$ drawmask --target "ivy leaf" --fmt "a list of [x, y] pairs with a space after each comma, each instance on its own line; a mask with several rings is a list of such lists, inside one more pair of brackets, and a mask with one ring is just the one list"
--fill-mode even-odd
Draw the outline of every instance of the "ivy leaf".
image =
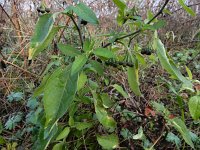
[[5, 124], [5, 128], [9, 130], [11, 130], [15, 128], [18, 122], [19, 123], [22, 119], [22, 115], [24, 115], [20, 112], [15, 115], [11, 117], [10, 116], [8, 120]]
[[192, 16], [194, 16], [192, 17], [196, 16], [195, 12], [185, 4], [183, 0], [178, 0], [179, 4], [182, 6], [185, 11], [187, 11], [187, 13], [188, 13]]
[[194, 96], [189, 99], [189, 103], [188, 104], [190, 113], [192, 117], [192, 118], [196, 120], [200, 118], [200, 96]]
[[77, 87], [78, 74], [75, 74], [71, 75], [71, 67], [69, 66], [64, 69], [64, 70], [61, 68], [57, 69], [51, 76], [48, 80], [45, 86], [44, 91], [44, 95], [43, 100], [44, 108], [46, 116], [46, 127], [50, 124], [52, 123], [53, 125], [56, 121], [56, 120], [63, 116], [68, 109], [71, 103], [73, 102]]
[[98, 20], [95, 14], [92, 10], [93, 9], [91, 9], [86, 5], [84, 3], [80, 2], [80, 3], [76, 5], [76, 6], [72, 8], [75, 13], [82, 19], [90, 23], [94, 24], [98, 24]]
[[23, 93], [21, 92], [11, 92], [7, 97], [9, 102], [18, 101], [22, 100], [23, 98]]
[[105, 135], [103, 136], [97, 135], [97, 139], [98, 143], [102, 146], [103, 149], [113, 149], [117, 148], [119, 144], [119, 140], [117, 135], [113, 134], [109, 135]]
[[54, 22], [55, 14], [43, 14], [39, 19], [37, 23], [34, 31], [34, 35], [33, 35], [30, 43], [29, 54], [29, 58], [27, 59], [31, 60], [35, 57], [48, 46], [53, 39], [55, 34], [57, 33], [60, 28], [61, 27], [55, 27], [53, 26]]

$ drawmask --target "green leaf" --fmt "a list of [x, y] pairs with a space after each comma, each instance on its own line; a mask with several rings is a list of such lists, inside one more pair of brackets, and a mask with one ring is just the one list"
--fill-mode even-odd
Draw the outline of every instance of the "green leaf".
[[192, 118], [196, 120], [200, 118], [200, 96], [194, 96], [190, 98], [189, 101], [188, 106], [189, 104], [189, 110], [192, 117]]
[[111, 51], [106, 48], [98, 48], [94, 50], [93, 53], [98, 56], [106, 58], [110, 59], [108, 58], [114, 58], [115, 57], [112, 51]]
[[163, 68], [170, 74], [177, 79], [178, 79], [182, 82], [183, 82], [185, 88], [189, 89], [193, 91], [193, 84], [188, 79], [183, 76], [176, 66], [174, 62], [170, 59], [168, 59], [168, 56], [164, 47], [163, 43], [161, 41], [157, 36], [157, 32], [155, 32], [154, 42], [153, 43], [153, 47], [157, 52], [157, 54]]
[[68, 55], [66, 56], [71, 56], [72, 57], [77, 56], [81, 54], [81, 52], [72, 46], [70, 45], [65, 45], [61, 43], [59, 43], [58, 46], [59, 50], [61, 50], [63, 54]]
[[77, 122], [76, 121], [75, 126], [78, 130], [83, 130], [89, 128], [90, 128], [94, 125], [93, 124], [92, 122]]
[[94, 44], [95, 42], [91, 40], [87, 39], [86, 39], [83, 44], [83, 50], [86, 52], [88, 52], [92, 50], [94, 46]]
[[109, 108], [113, 106], [114, 102], [112, 101], [107, 93], [103, 93], [100, 95], [102, 100], [103, 105], [105, 108]]
[[10, 116], [8, 120], [5, 124], [5, 128], [9, 130], [11, 130], [15, 128], [18, 122], [19, 123], [22, 119], [22, 114], [23, 113], [19, 112], [17, 114], [11, 117]]
[[103, 126], [112, 130], [114, 130], [116, 127], [116, 123], [114, 119], [110, 116], [108, 114], [106, 110], [106, 109], [101, 106], [97, 105], [95, 105], [95, 109], [96, 115], [99, 121]]
[[183, 7], [186, 12], [187, 10], [187, 14], [188, 12], [191, 16], [195, 17], [193, 16], [196, 16], [195, 12], [190, 8], [187, 6], [185, 4], [183, 0], [178, 0], [179, 4]]
[[98, 20], [95, 14], [92, 10], [93, 9], [91, 9], [86, 5], [84, 3], [80, 2], [80, 3], [76, 5], [76, 6], [72, 8], [75, 13], [82, 19], [90, 23], [94, 24], [98, 24]]
[[76, 57], [75, 56], [75, 61], [73, 62], [72, 67], [71, 73], [72, 75], [79, 72], [83, 67], [87, 61], [88, 59], [85, 54], [81, 55], [80, 55]]
[[116, 84], [113, 85], [113, 86], [124, 98], [128, 98], [129, 97], [127, 93], [124, 91], [122, 87]]
[[173, 118], [175, 119], [171, 119], [170, 121], [177, 130], [178, 131], [180, 132], [182, 136], [186, 143], [192, 147], [193, 149], [194, 147], [194, 145], [191, 139], [191, 137], [189, 133], [189, 131], [186, 126], [184, 122], [180, 119], [178, 118]]
[[103, 68], [102, 64], [94, 60], [90, 61], [90, 63], [92, 66], [100, 76], [103, 76], [104, 71]]
[[7, 97], [9, 102], [18, 101], [22, 100], [23, 99], [23, 95], [25, 95], [21, 92], [11, 92]]
[[70, 127], [65, 127], [57, 137], [56, 139], [57, 141], [63, 139], [67, 137], [70, 131]]
[[171, 132], [170, 132], [167, 134], [166, 141], [171, 142], [176, 144], [177, 148], [180, 148], [181, 144], [181, 141], [178, 136], [177, 136]]
[[77, 91], [78, 91], [83, 88], [85, 84], [87, 81], [87, 75], [83, 72], [79, 75], [78, 82]]
[[142, 95], [139, 87], [139, 79], [138, 72], [138, 68], [136, 68], [135, 64], [134, 67], [128, 67], [127, 73], [128, 75], [128, 82], [131, 89], [137, 96], [141, 96]]
[[146, 64], [147, 66], [146, 61], [144, 57], [141, 53], [136, 52], [135, 55], [138, 60], [142, 65], [146, 66]]
[[193, 76], [191, 71], [186, 65], [185, 67], [190, 80], [192, 80]]
[[109, 135], [107, 135], [101, 136], [102, 135], [97, 135], [97, 140], [100, 145], [101, 145], [103, 149], [113, 149], [117, 148], [119, 144], [119, 140], [117, 135], [113, 134]]
[[59, 143], [58, 143], [55, 145], [54, 146], [52, 150], [63, 150], [64, 144], [63, 142]]
[[76, 92], [77, 86], [78, 74], [75, 74], [71, 75], [71, 67], [67, 66], [64, 70], [61, 68], [60, 68], [54, 72], [48, 80], [45, 86], [44, 93], [43, 101], [44, 105], [44, 108], [46, 116], [46, 126], [48, 126], [48, 124], [53, 123], [58, 119], [63, 116], [68, 109], [74, 98]]
[[124, 11], [124, 10], [126, 7], [126, 2], [125, 4], [124, 0], [113, 0], [113, 1], [118, 8], [122, 11]]
[[29, 54], [29, 60], [33, 59], [35, 57], [48, 46], [53, 39], [55, 34], [57, 33], [60, 28], [61, 27], [55, 27], [53, 26], [54, 22], [54, 19], [55, 15], [51, 14], [45, 14], [40, 17], [37, 23], [34, 31], [34, 35], [33, 35], [30, 43]]
[[140, 140], [144, 139], [145, 136], [143, 132], [143, 128], [141, 127], [140, 127], [137, 134], [135, 136], [134, 134], [132, 138], [135, 140], [141, 139]]

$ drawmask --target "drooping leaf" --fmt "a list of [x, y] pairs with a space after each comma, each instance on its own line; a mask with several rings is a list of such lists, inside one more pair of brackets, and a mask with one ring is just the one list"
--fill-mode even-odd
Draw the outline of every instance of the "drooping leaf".
[[189, 110], [192, 117], [192, 118], [196, 120], [200, 118], [200, 96], [194, 96], [190, 98], [189, 101], [188, 106], [189, 104]]
[[78, 74], [74, 73], [76, 74], [71, 75], [71, 67], [69, 66], [64, 69], [60, 68], [55, 72], [54, 72], [48, 80], [45, 86], [44, 93], [43, 101], [44, 105], [44, 108], [46, 116], [46, 127], [49, 123], [53, 123], [58, 119], [63, 116], [68, 109], [74, 98], [76, 92], [77, 86]]
[[122, 87], [116, 84], [113, 85], [113, 86], [124, 98], [128, 98], [129, 97], [127, 93], [124, 91]]
[[111, 135], [107, 135], [101, 136], [102, 135], [97, 135], [97, 139], [98, 143], [102, 146], [103, 149], [113, 149], [117, 148], [119, 144], [119, 140], [117, 135], [113, 134], [109, 134]]
[[72, 65], [71, 73], [72, 75], [79, 72], [85, 64], [86, 63], [88, 59], [85, 54], [81, 55], [80, 55], [75, 58], [75, 60]]
[[160, 39], [158, 38], [157, 33], [156, 31], [155, 34], [154, 40], [153, 44], [153, 48], [157, 51], [157, 54], [163, 68], [170, 74], [177, 79], [178, 79], [183, 82], [184, 86], [184, 88], [185, 88], [189, 89], [193, 91], [193, 87], [192, 83], [188, 79], [184, 77], [176, 66], [174, 62], [170, 59], [169, 59], [164, 46]]
[[118, 8], [122, 11], [124, 11], [124, 10], [126, 7], [126, 2], [125, 4], [124, 0], [113, 0], [113, 1]]
[[128, 72], [128, 82], [131, 89], [137, 96], [141, 96], [142, 95], [139, 87], [139, 79], [138, 72], [138, 68], [136, 68], [135, 64], [134, 67], [128, 67], [127, 74]]
[[59, 50], [61, 50], [63, 54], [68, 55], [66, 56], [71, 56], [72, 57], [77, 56], [81, 54], [81, 52], [72, 46], [70, 45], [66, 45], [59, 43], [58, 46]]
[[70, 131], [70, 127], [65, 127], [57, 137], [56, 139], [57, 141], [63, 139], [67, 137]]
[[108, 58], [114, 58], [115, 57], [112, 51], [111, 51], [106, 48], [98, 48], [94, 50], [93, 53], [98, 56], [106, 58], [110, 59]]
[[98, 24], [98, 20], [95, 14], [92, 10], [91, 8], [90, 8], [86, 5], [84, 3], [80, 2], [80, 3], [76, 5], [76, 6], [72, 8], [75, 13], [82, 19], [90, 23], [94, 24]]
[[192, 17], [196, 16], [195, 12], [185, 4], [183, 0], [178, 0], [179, 4], [183, 7], [186, 12], [187, 10], [187, 14], [188, 13], [192, 16], [194, 16]]
[[40, 17], [37, 23], [34, 31], [34, 35], [33, 35], [30, 43], [29, 54], [29, 60], [33, 59], [35, 57], [48, 46], [53, 39], [55, 34], [57, 33], [60, 28], [61, 27], [54, 27], [54, 21], [55, 15], [51, 14], [45, 14]]
[[182, 136], [186, 143], [192, 147], [193, 149], [194, 147], [194, 145], [191, 139], [191, 137], [189, 133], [189, 131], [186, 126], [184, 122], [180, 119], [176, 117], [176, 118], [170, 120], [170, 121], [177, 130], [178, 131], [180, 132]]

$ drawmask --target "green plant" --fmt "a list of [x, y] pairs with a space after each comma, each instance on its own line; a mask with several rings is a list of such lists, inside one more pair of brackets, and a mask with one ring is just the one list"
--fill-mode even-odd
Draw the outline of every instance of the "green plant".
[[[49, 145], [55, 149], [79, 149], [83, 148], [98, 149], [99, 145], [106, 149], [113, 149], [119, 147], [119, 138], [117, 132], [117, 123], [112, 114], [115, 110], [115, 105], [118, 100], [107, 91], [106, 86], [115, 89], [125, 98], [129, 98], [129, 93], [125, 92], [122, 86], [118, 84], [112, 84], [104, 72], [111, 66], [115, 68], [120, 69], [126, 72], [128, 76], [128, 81], [130, 88], [137, 97], [144, 97], [140, 89], [139, 74], [140, 64], [145, 63], [145, 56], [141, 55], [139, 46], [131, 47], [130, 44], [134, 37], [149, 30], [152, 37], [152, 46], [156, 53], [162, 67], [171, 75], [171, 79], [178, 81], [181, 86], [180, 91], [187, 90], [192, 96], [189, 103], [190, 113], [195, 120], [200, 117], [198, 111], [194, 111], [195, 104], [199, 105], [199, 91], [195, 91], [193, 87], [193, 80], [184, 76], [175, 64], [171, 57], [168, 55], [162, 42], [158, 37], [157, 30], [165, 25], [165, 21], [156, 19], [163, 11], [169, 0], [166, 0], [160, 11], [154, 15], [149, 11], [145, 22], [140, 18], [136, 17], [134, 9], [128, 10], [126, 4], [121, 0], [113, 0], [119, 9], [119, 13], [117, 19], [119, 25], [126, 25], [127, 20], [133, 22], [127, 26], [134, 31], [128, 34], [120, 33], [111, 34], [110, 42], [100, 47], [94, 42], [97, 37], [83, 38], [80, 27], [77, 22], [80, 19], [94, 25], [98, 25], [98, 19], [91, 9], [83, 3], [79, 3], [74, 6], [68, 6], [64, 11], [60, 12], [45, 14], [40, 17], [36, 25], [34, 34], [31, 41], [29, 52], [29, 60], [32, 60], [42, 52], [47, 49], [51, 41], [56, 39], [56, 35], [60, 29], [64, 29], [68, 26], [63, 26], [61, 21], [54, 25], [59, 14], [66, 18], [69, 17], [74, 25], [79, 37], [79, 41], [78, 45], [73, 45], [57, 43], [58, 48], [62, 54], [53, 57], [59, 59], [50, 63], [43, 74], [44, 76], [40, 86], [34, 91], [33, 98], [38, 98], [42, 97], [42, 104], [44, 111], [40, 107], [27, 116], [27, 120], [39, 127], [37, 139], [34, 144], [34, 149], [46, 149]], [[177, 117], [172, 119], [169, 117], [170, 113], [162, 104], [154, 103], [153, 105], [157, 111], [161, 114], [167, 122], [164, 126], [172, 126], [180, 133], [187, 144], [194, 148], [193, 142], [184, 121], [184, 112], [181, 119]], [[131, 137], [135, 140], [142, 139], [144, 148], [152, 149], [160, 138], [160, 136], [155, 143], [151, 143], [144, 134], [142, 127], [138, 129], [138, 134]], [[179, 139], [168, 133], [168, 141], [174, 142], [179, 147]], [[193, 12], [181, 1], [178, 2], [193, 16]], [[134, 114], [128, 113], [122, 110], [121, 114], [134, 118]], [[30, 109], [35, 109], [38, 105], [37, 101], [32, 100], [30, 106], [36, 106]], [[124, 137], [129, 138], [127, 130], [121, 133]], [[119, 50], [124, 50], [122, 55], [118, 55]], [[126, 13], [132, 11], [133, 13], [129, 13], [128, 18]], [[113, 46], [116, 43], [119, 49]], [[51, 67], [56, 64], [56, 67]], [[99, 134], [94, 133], [99, 131]]]

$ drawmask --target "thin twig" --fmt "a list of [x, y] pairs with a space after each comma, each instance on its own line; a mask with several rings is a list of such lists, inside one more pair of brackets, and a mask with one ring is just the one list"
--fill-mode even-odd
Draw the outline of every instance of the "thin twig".
[[77, 24], [72, 16], [69, 17], [72, 19], [72, 20], [79, 34], [81, 45], [83, 48], [83, 40], [82, 36], [81, 31]]

